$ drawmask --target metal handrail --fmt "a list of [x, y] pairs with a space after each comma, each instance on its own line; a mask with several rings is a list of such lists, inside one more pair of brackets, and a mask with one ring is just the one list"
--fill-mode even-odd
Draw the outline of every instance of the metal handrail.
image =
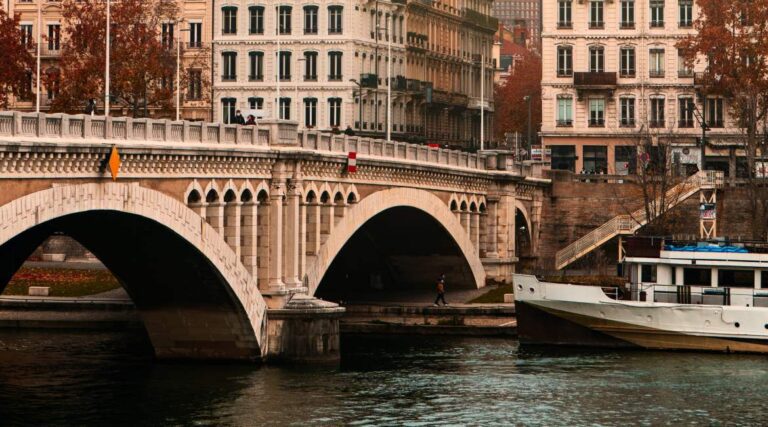
[[[641, 207], [630, 214], [618, 215], [570, 244], [556, 253], [556, 268], [561, 269], [597, 247], [619, 234], [631, 234], [649, 221], [645, 209]], [[665, 198], [666, 211], [704, 188], [721, 188], [724, 182], [724, 174], [719, 171], [700, 171], [666, 191]], [[661, 197], [656, 202], [661, 204]]]

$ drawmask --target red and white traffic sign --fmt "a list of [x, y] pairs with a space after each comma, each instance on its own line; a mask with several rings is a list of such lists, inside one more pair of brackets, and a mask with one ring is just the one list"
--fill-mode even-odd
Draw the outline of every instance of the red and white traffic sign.
[[356, 152], [349, 152], [348, 155], [347, 172], [350, 173], [354, 173], [357, 171], [356, 160]]

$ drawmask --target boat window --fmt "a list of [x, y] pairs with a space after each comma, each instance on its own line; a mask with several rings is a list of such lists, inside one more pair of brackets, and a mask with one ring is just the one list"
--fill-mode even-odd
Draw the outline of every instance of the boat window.
[[761, 273], [761, 288], [768, 288], [768, 271], [766, 270], [762, 270]]
[[706, 269], [690, 268], [684, 268], [684, 284], [690, 286], [711, 286], [711, 269], [707, 268]]
[[641, 274], [642, 274], [641, 281], [644, 283], [655, 283], [657, 279], [656, 278], [656, 265], [642, 265], [642, 269]]
[[718, 285], [722, 287], [743, 287], [754, 288], [754, 275], [753, 270], [741, 270], [719, 269], [718, 272]]

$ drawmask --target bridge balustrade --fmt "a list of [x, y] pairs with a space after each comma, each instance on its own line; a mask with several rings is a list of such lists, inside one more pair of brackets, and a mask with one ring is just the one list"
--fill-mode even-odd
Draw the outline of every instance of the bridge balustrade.
[[115, 140], [169, 143], [228, 144], [268, 147], [292, 147], [343, 154], [353, 151], [364, 157], [369, 156], [479, 170], [498, 170], [517, 175], [535, 175], [535, 168], [503, 160], [508, 157], [499, 152], [470, 153], [403, 142], [344, 135], [334, 135], [312, 130], [298, 130], [297, 122], [283, 121], [261, 121], [258, 126], [250, 126], [157, 119], [38, 113], [11, 112], [0, 112], [0, 136], [45, 138], [49, 139], [62, 138], [90, 140]]

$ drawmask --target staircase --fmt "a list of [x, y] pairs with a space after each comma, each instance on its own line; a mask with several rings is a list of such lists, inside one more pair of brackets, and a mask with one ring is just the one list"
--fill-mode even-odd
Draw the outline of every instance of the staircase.
[[[649, 222], [644, 207], [629, 214], [618, 215], [556, 253], [556, 267], [559, 271], [618, 235], [630, 235]], [[665, 200], [667, 205], [665, 212], [703, 189], [718, 188], [722, 186], [724, 179], [723, 173], [718, 171], [699, 171], [667, 191]]]

